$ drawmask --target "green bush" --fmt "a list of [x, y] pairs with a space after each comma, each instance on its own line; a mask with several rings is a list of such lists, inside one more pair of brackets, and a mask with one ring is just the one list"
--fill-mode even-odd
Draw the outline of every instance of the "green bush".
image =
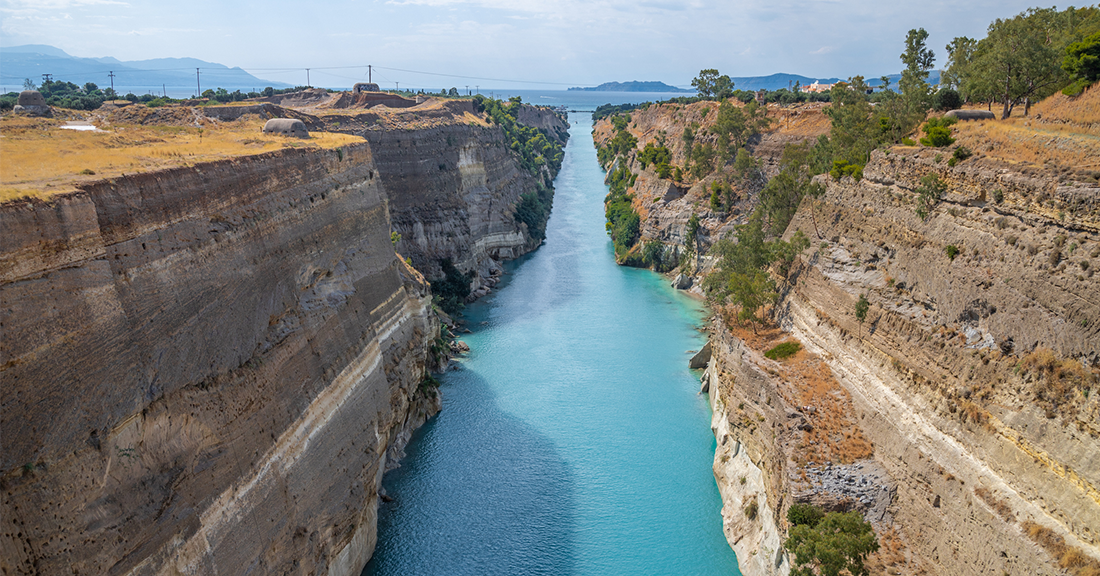
[[804, 525], [813, 528], [823, 519], [825, 515], [824, 511], [820, 508], [811, 504], [794, 503], [789, 509], [787, 516], [789, 523], [793, 526], [797, 526]]
[[956, 141], [951, 136], [951, 130], [950, 126], [956, 122], [954, 118], [948, 118], [933, 118], [928, 120], [922, 128], [922, 130], [927, 136], [920, 139], [920, 143], [925, 146], [932, 147], [944, 147], [954, 143]]
[[812, 576], [817, 573], [826, 576], [837, 576], [845, 571], [854, 576], [863, 576], [869, 573], [864, 564], [867, 555], [877, 550], [879, 546], [871, 525], [863, 520], [858, 512], [839, 513], [830, 512], [814, 525], [800, 524], [793, 526], [790, 531], [790, 536], [783, 546], [795, 554], [794, 568], [790, 573], [797, 576]]
[[937, 174], [929, 174], [921, 178], [921, 185], [914, 190], [918, 195], [916, 210], [917, 215], [923, 220], [927, 220], [930, 215], [932, 210], [944, 196], [947, 188], [945, 183], [941, 180]]
[[933, 107], [937, 110], [945, 111], [957, 109], [962, 106], [963, 102], [958, 92], [950, 88], [944, 88], [936, 92], [933, 98]]
[[829, 172], [830, 176], [837, 180], [841, 179], [844, 176], [850, 176], [857, 180], [861, 180], [864, 166], [856, 164], [852, 164], [845, 160], [833, 160], [833, 165]]
[[1078, 79], [1067, 86], [1061, 91], [1064, 95], [1072, 97], [1078, 96], [1094, 82], [1083, 79]]
[[800, 342], [795, 341], [790, 341], [781, 343], [765, 352], [765, 357], [774, 360], [780, 360], [788, 358], [797, 353], [801, 348]]
[[461, 273], [453, 264], [449, 258], [443, 258], [440, 263], [444, 277], [440, 279], [430, 280], [432, 292], [438, 306], [449, 314], [455, 314], [464, 307], [465, 300], [471, 293], [470, 285], [475, 274], [473, 270], [465, 274]]
[[953, 261], [957, 256], [960, 252], [959, 248], [954, 245], [949, 245], [945, 247], [945, 252], [949, 259]]

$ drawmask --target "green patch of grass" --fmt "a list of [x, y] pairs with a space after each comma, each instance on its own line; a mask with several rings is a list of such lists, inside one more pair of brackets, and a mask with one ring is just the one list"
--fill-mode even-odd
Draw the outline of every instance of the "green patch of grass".
[[797, 353], [801, 348], [800, 342], [794, 341], [789, 341], [781, 343], [769, 350], [765, 352], [765, 357], [774, 360], [780, 360], [788, 358]]

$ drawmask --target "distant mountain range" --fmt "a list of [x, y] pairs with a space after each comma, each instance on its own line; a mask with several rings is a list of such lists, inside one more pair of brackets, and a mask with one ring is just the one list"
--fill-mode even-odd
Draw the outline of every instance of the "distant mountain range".
[[607, 82], [595, 87], [572, 87], [567, 89], [570, 91], [596, 91], [619, 92], [645, 92], [668, 93], [695, 93], [695, 90], [686, 90], [657, 81], [632, 81], [628, 82]]
[[[778, 73], [766, 76], [744, 77], [732, 77], [735, 89], [754, 91], [761, 90], [777, 90], [781, 88], [792, 88], [796, 82], [801, 86], [811, 85], [815, 82], [822, 84], [833, 84], [847, 79], [835, 78], [813, 78], [795, 74]], [[694, 94], [696, 90], [689, 90], [669, 85], [662, 82], [645, 82], [634, 81], [625, 83], [615, 82], [608, 82], [595, 87], [573, 87], [568, 90], [593, 91], [685, 93]], [[932, 70], [928, 79], [929, 84], [934, 85], [939, 83], [940, 71]], [[865, 77], [865, 82], [870, 86], [878, 86], [882, 84], [880, 77]], [[896, 90], [901, 74], [888, 75], [891, 87]]]
[[135, 61], [121, 61], [113, 57], [93, 58], [74, 57], [55, 47], [46, 45], [24, 45], [0, 48], [0, 84], [4, 93], [21, 90], [25, 78], [37, 84], [42, 82], [44, 74], [51, 74], [53, 80], [70, 82], [81, 85], [91, 81], [102, 88], [111, 86], [110, 72], [114, 72], [114, 88], [120, 94], [131, 92], [139, 95], [151, 92], [159, 94], [165, 89], [169, 96], [186, 97], [196, 93], [196, 68], [199, 69], [198, 81], [202, 90], [220, 88], [245, 91], [261, 90], [265, 87], [285, 88], [293, 85], [258, 78], [237, 67], [233, 68], [192, 58], [165, 58]]

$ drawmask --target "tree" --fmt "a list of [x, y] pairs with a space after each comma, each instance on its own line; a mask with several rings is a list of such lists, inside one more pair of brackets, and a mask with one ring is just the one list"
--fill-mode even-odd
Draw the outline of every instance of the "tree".
[[25, 78], [23, 85], [23, 90], [36, 90], [36, 85], [30, 78]]
[[946, 47], [948, 57], [947, 66], [941, 74], [940, 81], [941, 86], [953, 88], [957, 90], [965, 101], [970, 102], [980, 93], [978, 78], [972, 68], [972, 61], [978, 44], [976, 40], [964, 36], [954, 38]]
[[974, 58], [974, 67], [979, 70], [1002, 104], [1002, 119], [1009, 118], [1017, 102], [1024, 101], [1025, 115], [1029, 114], [1031, 103], [1048, 95], [1064, 85], [1068, 78], [1061, 66], [1062, 56], [1061, 48], [1052, 42], [1058, 22], [1057, 13], [1052, 9], [1030, 9], [1010, 19], [997, 19], [990, 25], [987, 37], [979, 42]]
[[869, 308], [869, 302], [867, 299], [865, 294], [861, 294], [855, 306], [855, 315], [860, 324], [860, 338], [861, 336], [861, 329], [862, 325], [866, 319]]
[[930, 88], [926, 81], [933, 66], [935, 59], [934, 53], [926, 44], [928, 33], [924, 28], [910, 30], [905, 40], [906, 48], [900, 57], [906, 67], [902, 72], [902, 76], [899, 82], [899, 88], [907, 105], [908, 111], [911, 115], [923, 117], [929, 106], [931, 97]]
[[884, 75], [880, 77], [883, 92], [884, 91], [888, 91], [891, 81], [890, 76]]
[[447, 92], [447, 96], [452, 97], [457, 97], [459, 96], [459, 92], [458, 92], [456, 87], [451, 87]]
[[797, 524], [792, 527], [784, 547], [795, 554], [795, 568], [791, 573], [797, 576], [813, 576], [816, 568], [822, 576], [839, 576], [844, 569], [853, 576], [865, 576], [869, 573], [864, 564], [867, 555], [879, 549], [877, 540], [870, 524], [862, 520], [858, 512], [839, 513], [831, 512], [814, 524]]
[[699, 74], [691, 83], [701, 97], [708, 98], [716, 98], [723, 99], [728, 98], [732, 95], [734, 88], [734, 83], [728, 75], [719, 75], [718, 69], [703, 69]]
[[1066, 54], [1063, 60], [1062, 67], [1073, 79], [1086, 81], [1090, 83], [1100, 78], [1100, 31], [1077, 42], [1071, 43], [1066, 49]]

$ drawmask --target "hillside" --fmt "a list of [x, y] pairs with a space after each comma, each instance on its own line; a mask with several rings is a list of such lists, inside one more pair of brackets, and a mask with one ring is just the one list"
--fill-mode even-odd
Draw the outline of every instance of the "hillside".
[[643, 92], [666, 93], [694, 93], [694, 90], [688, 90], [669, 85], [658, 81], [631, 81], [627, 82], [607, 82], [594, 87], [572, 87], [567, 89], [571, 91], [619, 92]]

